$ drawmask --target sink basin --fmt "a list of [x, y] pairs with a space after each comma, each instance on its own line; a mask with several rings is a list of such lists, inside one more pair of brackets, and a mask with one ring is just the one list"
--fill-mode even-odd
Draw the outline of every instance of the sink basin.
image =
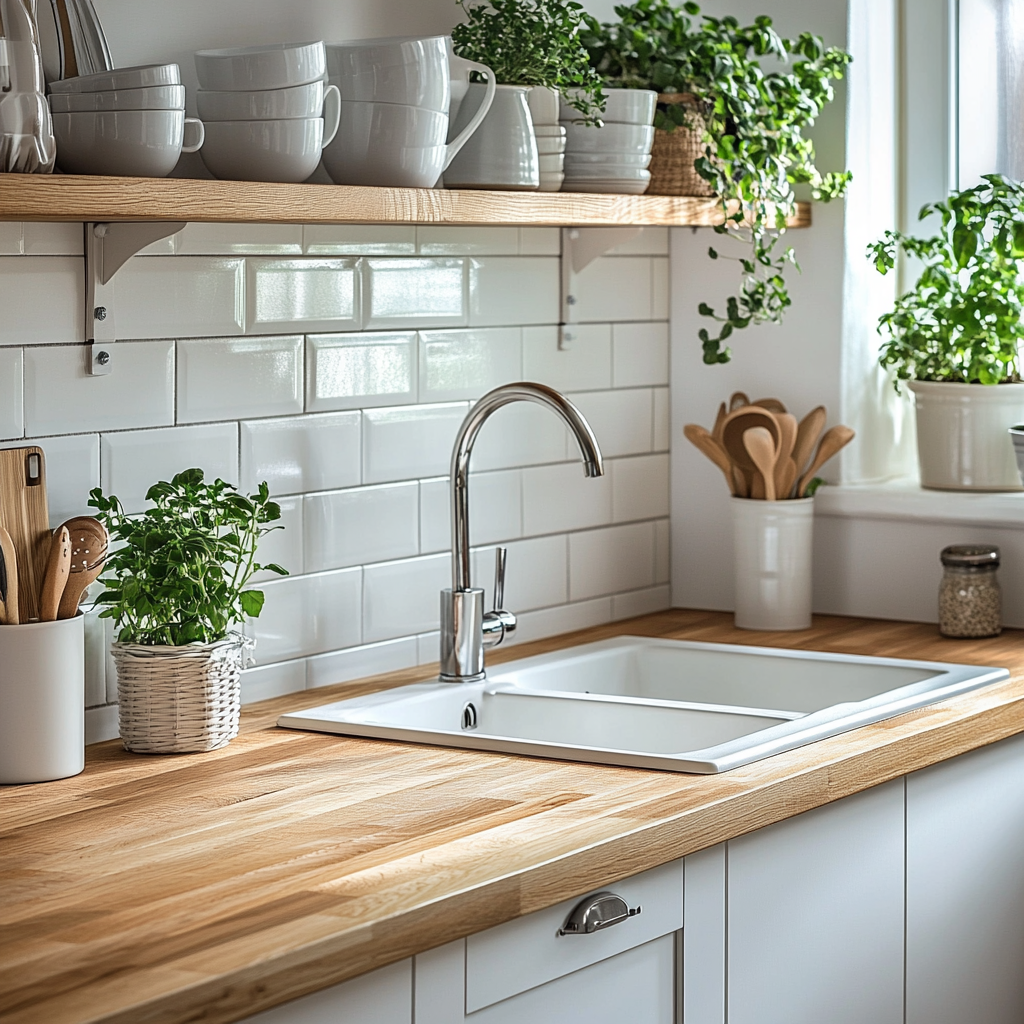
[[414, 684], [281, 716], [277, 723], [283, 727], [608, 764], [714, 774], [1008, 678], [1006, 669], [634, 637], [621, 637], [500, 665], [481, 682], [456, 684], [437, 682]]

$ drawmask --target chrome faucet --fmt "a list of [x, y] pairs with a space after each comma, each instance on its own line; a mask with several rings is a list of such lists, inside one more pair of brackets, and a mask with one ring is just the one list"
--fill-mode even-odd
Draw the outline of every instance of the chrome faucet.
[[575, 436], [581, 452], [586, 477], [598, 477], [604, 474], [603, 461], [598, 443], [586, 419], [566, 397], [545, 385], [527, 382], [519, 382], [500, 386], [484, 395], [471, 409], [460, 427], [453, 449], [450, 472], [452, 533], [452, 588], [441, 590], [440, 655], [440, 680], [456, 682], [475, 681], [485, 677], [484, 650], [499, 644], [516, 630], [516, 616], [502, 608], [505, 571], [505, 548], [497, 548], [493, 611], [484, 612], [484, 590], [471, 586], [468, 504], [468, 471], [472, 449], [480, 429], [491, 414], [501, 407], [516, 401], [534, 402], [550, 409], [561, 417]]

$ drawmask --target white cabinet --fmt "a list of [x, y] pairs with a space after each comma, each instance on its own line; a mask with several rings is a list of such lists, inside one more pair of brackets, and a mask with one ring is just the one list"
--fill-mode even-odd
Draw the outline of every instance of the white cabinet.
[[912, 774], [907, 779], [907, 1024], [1020, 1024], [1024, 1019], [1024, 736], [1017, 736]]

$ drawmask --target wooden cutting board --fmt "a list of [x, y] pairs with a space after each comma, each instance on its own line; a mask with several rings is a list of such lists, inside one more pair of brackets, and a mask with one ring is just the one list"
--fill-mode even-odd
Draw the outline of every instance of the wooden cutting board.
[[38, 446], [0, 450], [0, 523], [10, 534], [16, 551], [19, 587], [19, 609], [21, 622], [39, 617], [39, 599], [51, 541], [46, 489], [44, 452]]

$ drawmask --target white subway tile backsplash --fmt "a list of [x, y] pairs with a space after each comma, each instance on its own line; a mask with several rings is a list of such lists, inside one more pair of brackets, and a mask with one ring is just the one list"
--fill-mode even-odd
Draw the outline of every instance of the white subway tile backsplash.
[[305, 689], [306, 664], [303, 659], [294, 660], [250, 668], [243, 671], [241, 678], [241, 701], [243, 705], [273, 698]]
[[669, 274], [669, 262], [667, 258], [652, 258], [651, 263], [651, 318], [658, 320], [667, 320], [670, 315]]
[[[513, 539], [522, 535], [521, 495], [521, 472], [517, 470], [470, 474], [469, 493], [471, 544], [484, 544]], [[420, 553], [449, 550], [451, 546], [450, 486], [448, 477], [420, 481]]]
[[669, 331], [667, 322], [617, 323], [612, 329], [613, 341], [613, 379], [615, 387], [632, 387], [650, 385], [669, 385]]
[[86, 368], [87, 351], [84, 346], [45, 346], [25, 348], [25, 420], [29, 436], [102, 430], [113, 430], [168, 425], [174, 423], [174, 343], [169, 341], [151, 342], [119, 342], [116, 347], [116, 371], [108, 375], [89, 375]]
[[416, 230], [415, 226], [395, 225], [380, 226], [374, 225], [305, 225], [303, 229], [304, 251], [308, 254], [341, 255], [348, 254], [371, 255], [411, 255], [416, 253]]
[[0, 221], [0, 256], [17, 256], [23, 254], [23, 226], [22, 222]]
[[561, 331], [557, 326], [523, 327], [523, 379], [543, 383], [562, 391], [576, 391], [606, 389], [612, 387], [612, 345], [610, 324], [572, 324], [565, 329], [574, 336], [571, 341], [560, 344]]
[[589, 531], [571, 535], [569, 539], [570, 565], [570, 596], [573, 601], [653, 586], [654, 581], [654, 531], [652, 522], [646, 522]]
[[3, 256], [0, 262], [0, 345], [47, 344], [84, 342], [84, 260], [80, 257], [53, 257]]
[[85, 715], [85, 741], [86, 745], [111, 740], [117, 738], [119, 734], [118, 708], [115, 704], [87, 709]]
[[359, 488], [304, 496], [304, 513], [305, 572], [311, 572], [409, 557], [419, 553], [419, 485], [414, 482]]
[[[577, 303], [574, 308], [577, 320], [596, 322], [643, 320], [652, 319], [652, 282], [651, 259], [644, 257], [602, 257], [593, 261], [577, 275], [574, 286]], [[667, 314], [663, 314], [660, 319], [666, 318]]]
[[420, 335], [420, 358], [419, 397], [421, 402], [435, 402], [477, 398], [498, 385], [519, 380], [522, 376], [522, 335], [518, 328], [478, 328], [469, 330], [423, 331]]
[[190, 468], [202, 468], [208, 480], [220, 478], [231, 484], [238, 484], [238, 425], [233, 423], [178, 427], [104, 434], [101, 441], [101, 480], [105, 495], [116, 494], [128, 512], [139, 512], [145, 508], [145, 493], [157, 481], [170, 479], [174, 474]]
[[576, 455], [576, 446], [562, 420], [549, 410], [533, 403], [518, 402], [504, 406], [491, 415], [481, 430], [474, 447], [470, 468], [480, 471], [541, 464], [561, 461]]
[[366, 259], [364, 269], [364, 280], [367, 293], [367, 315], [364, 325], [369, 328], [401, 328], [463, 326], [467, 320], [467, 268], [465, 259]]
[[417, 635], [417, 664], [421, 666], [439, 662], [440, 650], [440, 630]]
[[383, 642], [354, 647], [309, 658], [306, 663], [306, 687], [310, 689], [350, 681], [414, 666], [418, 661], [417, 638], [411, 636]]
[[540, 257], [481, 257], [473, 260], [470, 278], [470, 305], [469, 322], [471, 326], [554, 324], [559, 320], [559, 263], [557, 259]]
[[669, 249], [669, 236], [667, 227], [648, 226], [643, 228], [633, 237], [614, 247], [610, 252], [614, 255], [668, 255]]
[[441, 554], [413, 559], [367, 566], [364, 570], [363, 607], [363, 637], [366, 642], [388, 639], [437, 629], [439, 620], [440, 590], [451, 585], [451, 560], [449, 555]]
[[186, 423], [303, 412], [303, 337], [299, 337], [236, 338], [180, 341], [177, 345], [177, 422]]
[[652, 395], [649, 389], [631, 389], [575, 394], [570, 397], [589, 422], [596, 436], [604, 456], [609, 458], [652, 451]]
[[67, 436], [24, 439], [0, 444], [2, 448], [36, 445], [43, 449], [45, 462], [48, 506], [51, 528], [74, 516], [95, 514], [87, 505], [90, 490], [100, 485], [99, 456], [99, 434], [84, 434]]
[[670, 553], [671, 536], [670, 519], [663, 519], [655, 523], [655, 584], [667, 584], [670, 580], [671, 552]]
[[[275, 528], [262, 539], [258, 547], [257, 560], [260, 564], [276, 564], [287, 570], [290, 575], [298, 575], [304, 571], [303, 522], [302, 497], [295, 496], [275, 499], [281, 508], [281, 518], [274, 524]], [[270, 571], [261, 571], [252, 577], [254, 584], [280, 579], [279, 575]]]
[[447, 470], [455, 437], [467, 411], [467, 403], [451, 403], [438, 405], [374, 409], [363, 411], [363, 482], [380, 483], [440, 475]]
[[302, 225], [286, 224], [235, 224], [190, 222], [174, 238], [176, 255], [300, 255], [303, 251]]
[[56, 222], [26, 222], [22, 225], [23, 253], [29, 256], [82, 256], [84, 251], [84, 232], [82, 223]]
[[353, 259], [300, 259], [278, 260], [248, 259], [247, 263], [247, 330], [252, 333], [272, 333], [291, 330], [314, 331], [347, 330], [358, 329], [361, 325], [361, 278], [358, 261]]
[[666, 387], [653, 389], [653, 450], [658, 451], [667, 451], [670, 447], [670, 406], [669, 389]]
[[581, 529], [612, 523], [612, 483], [608, 471], [603, 477], [585, 478], [581, 462], [572, 462], [546, 466], [523, 469], [523, 507], [524, 533], [528, 536]]
[[525, 256], [559, 256], [561, 251], [561, 229], [556, 227], [519, 227], [519, 254]]
[[21, 348], [0, 348], [0, 439], [20, 438], [24, 432], [23, 392], [24, 388], [24, 354]]
[[245, 422], [240, 427], [240, 473], [242, 489], [251, 493], [262, 481], [268, 481], [272, 495], [291, 494], [359, 485], [361, 477], [360, 460], [361, 415], [358, 411]]
[[130, 258], [113, 279], [117, 337], [137, 339], [233, 336], [244, 333], [245, 289], [245, 260], [210, 257], [155, 257]]
[[519, 230], [515, 227], [490, 226], [484, 227], [420, 226], [416, 228], [417, 250], [419, 254], [431, 256], [444, 255], [517, 255], [519, 251]]
[[669, 586], [660, 586], [612, 596], [612, 615], [613, 621], [651, 614], [671, 607], [671, 595]]
[[669, 516], [669, 458], [666, 453], [614, 460], [612, 473], [613, 518], [615, 523]]
[[612, 609], [612, 600], [609, 596], [526, 613], [518, 617], [518, 623], [513, 642], [521, 643], [604, 624], [613, 620]]
[[415, 333], [395, 333], [368, 332], [364, 333], [310, 336], [307, 341], [306, 407], [308, 411], [360, 408], [416, 401], [418, 364], [417, 359], [417, 339]]
[[107, 700], [106, 665], [106, 641], [107, 633], [104, 620], [98, 618], [102, 607], [95, 607], [86, 611], [84, 616], [85, 652], [85, 706], [89, 708], [105, 704]]
[[[507, 545], [506, 576], [504, 607], [516, 613], [563, 604], [568, 600], [567, 540], [564, 535], [518, 540]], [[485, 608], [493, 607], [493, 588], [495, 565], [495, 547], [484, 547], [473, 552], [473, 586], [485, 588]]]

